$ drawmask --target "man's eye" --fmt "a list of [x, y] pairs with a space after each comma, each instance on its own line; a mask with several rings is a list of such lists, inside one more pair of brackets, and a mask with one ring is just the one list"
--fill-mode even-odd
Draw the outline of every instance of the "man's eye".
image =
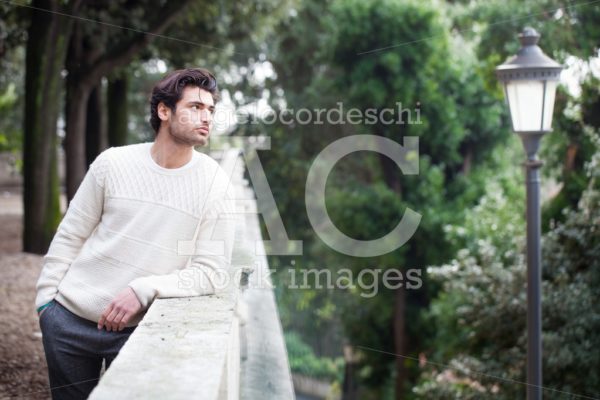
[[199, 107], [198, 105], [193, 105], [192, 108], [196, 110], [200, 108]]

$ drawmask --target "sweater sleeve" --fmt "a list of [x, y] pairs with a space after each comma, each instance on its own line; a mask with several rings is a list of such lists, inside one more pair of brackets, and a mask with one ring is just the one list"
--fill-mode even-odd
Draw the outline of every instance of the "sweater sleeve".
[[136, 294], [143, 308], [147, 308], [155, 298], [187, 297], [212, 294], [225, 290], [232, 283], [231, 258], [236, 227], [235, 200], [229, 190], [222, 198], [213, 201], [206, 207], [206, 211], [201, 220], [196, 243], [196, 248], [191, 258], [191, 262], [184, 268], [174, 270], [168, 274], [147, 276], [134, 279], [129, 284]]
[[75, 260], [84, 244], [98, 224], [102, 216], [104, 200], [104, 179], [108, 166], [105, 151], [97, 157], [90, 167], [71, 202], [61, 222], [46, 254], [43, 259], [44, 263], [42, 270], [36, 285], [36, 296], [35, 305], [38, 310], [55, 298], [58, 286], [70, 267], [71, 263]]

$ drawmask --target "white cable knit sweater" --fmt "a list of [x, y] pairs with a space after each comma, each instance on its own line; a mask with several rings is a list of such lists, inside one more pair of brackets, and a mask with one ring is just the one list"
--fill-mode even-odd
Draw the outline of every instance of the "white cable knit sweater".
[[[154, 298], [194, 296], [215, 293], [211, 272], [230, 271], [231, 254], [235, 227], [233, 190], [225, 173], [217, 163], [207, 155], [194, 151], [192, 159], [184, 166], [174, 169], [164, 168], [155, 163], [150, 154], [151, 142], [111, 148], [101, 153], [92, 164], [72, 201], [50, 245], [37, 285], [36, 307], [40, 307], [55, 299], [72, 312], [80, 317], [96, 322], [107, 305], [124, 287], [131, 286], [146, 311]], [[191, 241], [199, 221], [198, 246], [190, 264], [186, 266], [189, 256], [178, 254], [183, 241]], [[132, 318], [127, 326], [136, 326], [144, 315], [143, 311]]]

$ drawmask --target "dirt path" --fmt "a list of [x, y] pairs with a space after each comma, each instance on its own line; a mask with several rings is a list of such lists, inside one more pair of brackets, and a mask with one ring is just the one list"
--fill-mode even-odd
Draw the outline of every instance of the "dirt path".
[[14, 213], [0, 213], [0, 269], [1, 273], [0, 288], [0, 399], [49, 399], [47, 369], [37, 317], [34, 308], [35, 286], [42, 264], [42, 257], [21, 252], [21, 216]]

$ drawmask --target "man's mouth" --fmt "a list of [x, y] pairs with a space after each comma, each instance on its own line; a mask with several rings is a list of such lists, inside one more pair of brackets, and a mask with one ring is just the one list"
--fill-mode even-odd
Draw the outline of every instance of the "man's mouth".
[[208, 136], [209, 132], [209, 129], [206, 127], [202, 127], [195, 129], [200, 132], [203, 136]]

